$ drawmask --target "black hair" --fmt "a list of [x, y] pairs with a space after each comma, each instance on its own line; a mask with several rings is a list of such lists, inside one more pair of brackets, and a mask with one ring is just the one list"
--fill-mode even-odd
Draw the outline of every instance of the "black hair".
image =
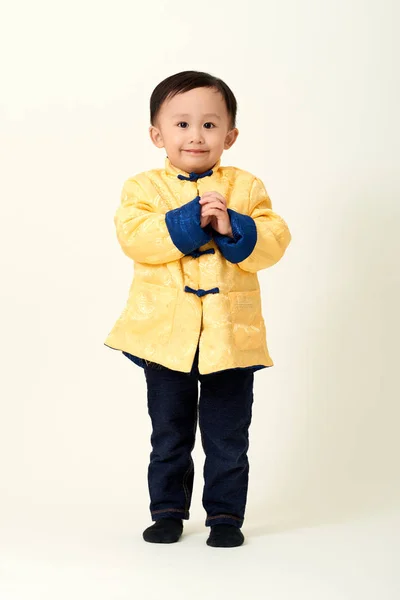
[[226, 83], [220, 79], [206, 72], [194, 71], [184, 71], [168, 77], [159, 83], [152, 92], [150, 100], [150, 121], [153, 126], [164, 101], [171, 98], [180, 93], [183, 93], [196, 88], [203, 87], [213, 88], [219, 91], [223, 97], [229, 115], [231, 120], [231, 128], [236, 127], [237, 102], [233, 93]]

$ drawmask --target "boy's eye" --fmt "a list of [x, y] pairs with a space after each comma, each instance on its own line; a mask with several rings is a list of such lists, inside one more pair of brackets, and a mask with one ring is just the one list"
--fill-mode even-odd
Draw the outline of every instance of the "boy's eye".
[[[208, 129], [214, 128], [215, 126], [213, 123], [209, 122], [208, 122], [204, 124], [204, 127]], [[187, 128], [188, 124], [187, 122], [179, 122], [177, 125], [182, 128]]]

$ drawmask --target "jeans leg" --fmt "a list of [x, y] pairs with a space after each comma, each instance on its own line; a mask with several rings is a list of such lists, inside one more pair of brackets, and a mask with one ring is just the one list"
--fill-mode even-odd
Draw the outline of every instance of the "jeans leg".
[[200, 376], [201, 385], [199, 407], [199, 423], [203, 448], [205, 453], [203, 505], [207, 515], [205, 525], [209, 526], [220, 523], [229, 523], [240, 528], [243, 523], [247, 498], [249, 471], [249, 464], [247, 454], [249, 443], [249, 428], [252, 416], [254, 372], [250, 371], [229, 369], [218, 373]]
[[194, 376], [165, 368], [157, 369], [150, 367], [144, 367], [147, 384], [148, 411], [152, 424], [151, 444], [152, 448], [148, 470], [148, 482], [150, 498], [150, 510], [153, 521], [163, 517], [173, 517], [188, 519], [193, 487], [194, 465], [191, 454], [194, 446], [197, 426], [198, 404], [198, 379]]

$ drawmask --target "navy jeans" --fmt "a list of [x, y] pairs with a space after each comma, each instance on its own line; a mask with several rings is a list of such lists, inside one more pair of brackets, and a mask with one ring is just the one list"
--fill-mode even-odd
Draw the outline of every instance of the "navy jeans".
[[[194, 476], [194, 465], [191, 454], [194, 446], [198, 421], [205, 458], [203, 474], [204, 482], [202, 502], [207, 515], [205, 525], [209, 526], [221, 523], [228, 523], [238, 527], [243, 525], [248, 488], [249, 468], [247, 453], [249, 445], [249, 430], [252, 414], [254, 372], [250, 369], [231, 369], [205, 375], [198, 374], [198, 350], [190, 373], [184, 373], [163, 367], [146, 365], [144, 369], [147, 385], [148, 410], [152, 424], [150, 464], [148, 470], [148, 481], [150, 497], [150, 512], [153, 521], [166, 517], [189, 519]], [[200, 381], [200, 399], [198, 391], [198, 381]]]

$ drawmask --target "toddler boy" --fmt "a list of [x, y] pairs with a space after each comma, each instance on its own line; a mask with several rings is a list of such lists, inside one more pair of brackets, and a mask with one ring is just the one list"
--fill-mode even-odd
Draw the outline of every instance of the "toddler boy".
[[184, 520], [189, 518], [194, 476], [192, 454], [198, 422], [205, 454], [203, 504], [207, 517], [204, 525], [211, 527], [207, 545], [222, 547], [240, 546], [245, 539], [242, 532], [247, 496], [249, 468], [247, 453], [252, 412], [254, 372], [273, 365], [268, 349], [257, 272], [273, 265], [282, 258], [291, 240], [288, 224], [272, 209], [270, 199], [261, 180], [250, 173], [235, 167], [221, 167], [221, 154], [235, 143], [239, 132], [236, 126], [237, 103], [232, 91], [221, 79], [204, 72], [186, 71], [168, 77], [155, 88], [150, 99], [151, 141], [166, 152], [164, 169], [153, 169], [136, 175], [125, 182], [114, 220], [118, 240], [124, 253], [134, 261], [135, 269], [125, 308], [105, 340], [105, 345], [118, 350], [143, 369], [146, 378], [148, 410], [152, 425], [150, 462], [148, 472], [151, 518], [156, 522], [142, 533], [146, 542], [173, 543], [181, 537]]

